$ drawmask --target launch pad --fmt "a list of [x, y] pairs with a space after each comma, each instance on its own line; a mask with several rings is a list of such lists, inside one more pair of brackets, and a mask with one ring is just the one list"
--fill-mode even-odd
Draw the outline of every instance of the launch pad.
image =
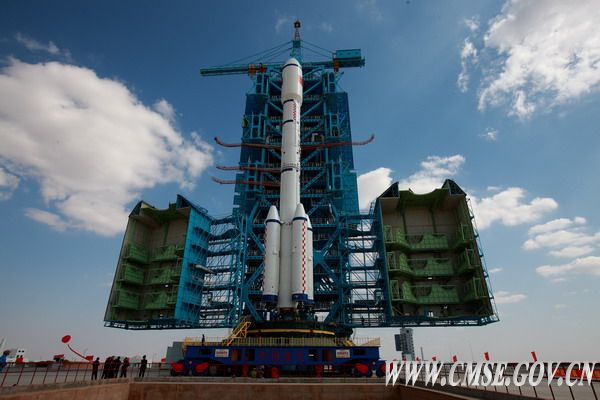
[[339, 327], [333, 324], [328, 324], [321, 322], [301, 320], [296, 321], [276, 320], [272, 321], [253, 322], [248, 328], [247, 337], [296, 337], [319, 338], [347, 338], [349, 332], [341, 332]]

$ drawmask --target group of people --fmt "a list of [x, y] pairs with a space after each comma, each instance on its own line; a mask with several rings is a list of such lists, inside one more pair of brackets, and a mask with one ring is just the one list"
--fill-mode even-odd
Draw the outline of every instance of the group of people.
[[[101, 379], [110, 379], [119, 377], [122, 378], [126, 378], [129, 366], [131, 365], [129, 358], [125, 357], [122, 362], [120, 357], [111, 356], [106, 358], [102, 371]], [[98, 356], [92, 364], [92, 380], [98, 380], [98, 373], [100, 365], [100, 359]], [[148, 363], [145, 354], [140, 361], [140, 365], [138, 375], [138, 377], [144, 377]]]

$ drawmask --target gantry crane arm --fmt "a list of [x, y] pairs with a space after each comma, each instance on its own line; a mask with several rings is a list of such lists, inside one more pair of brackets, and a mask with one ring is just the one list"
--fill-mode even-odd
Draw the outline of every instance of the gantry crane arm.
[[[232, 65], [228, 65], [204, 68], [200, 69], [201, 76], [235, 75], [242, 74], [247, 74], [252, 75], [258, 72], [265, 72], [269, 69], [278, 69], [283, 66], [283, 62], [279, 62], [275, 63], [242, 64]], [[328, 61], [305, 62], [302, 64], [304, 69], [308, 70], [319, 67], [323, 67], [327, 69], [332, 69], [336, 70], [340, 68], [361, 67], [365, 65], [365, 59], [360, 54], [360, 50], [356, 50], [359, 55], [358, 57], [350, 57], [334, 58]], [[340, 53], [338, 51], [333, 54]]]
[[[301, 39], [300, 34], [300, 30], [301, 24], [297, 19], [294, 23], [295, 32], [292, 40], [253, 55], [239, 59], [231, 63], [219, 66], [204, 68], [200, 70], [202, 76], [234, 75], [241, 74], [248, 74], [253, 77], [256, 73], [263, 73], [269, 70], [280, 70], [285, 61], [270, 61], [291, 50], [290, 55], [299, 60], [302, 64], [302, 68], [307, 71], [321, 67], [328, 69], [332, 69], [337, 72], [340, 68], [361, 67], [365, 65], [365, 59], [362, 57], [360, 49], [351, 49], [331, 51]], [[306, 50], [326, 59], [322, 61], [309, 61], [304, 59], [303, 55]]]

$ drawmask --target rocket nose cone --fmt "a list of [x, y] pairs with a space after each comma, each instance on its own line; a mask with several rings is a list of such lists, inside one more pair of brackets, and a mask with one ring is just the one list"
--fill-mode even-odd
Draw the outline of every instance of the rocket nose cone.
[[267, 220], [275, 220], [280, 221], [279, 212], [278, 214], [277, 208], [273, 205], [272, 205], [269, 210], [267, 217]]
[[298, 203], [294, 214], [294, 218], [298, 217], [302, 217], [306, 218], [307, 216], [306, 214], [303, 206], [302, 203]]
[[292, 57], [293, 58], [288, 59], [285, 64], [286, 65], [290, 64], [294, 64], [300, 66], [300, 64], [297, 59], [296, 59]]

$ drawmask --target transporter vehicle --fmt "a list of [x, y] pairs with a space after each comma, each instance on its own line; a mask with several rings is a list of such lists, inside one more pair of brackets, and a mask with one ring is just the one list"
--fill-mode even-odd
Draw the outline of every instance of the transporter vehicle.
[[379, 358], [379, 338], [350, 339], [342, 336], [336, 336], [335, 327], [322, 323], [301, 321], [288, 321], [283, 320], [258, 323], [243, 321], [229, 338], [221, 340], [202, 340], [198, 338], [186, 338], [183, 344], [184, 358], [171, 364], [171, 376], [248, 376], [253, 369], [264, 373], [265, 377], [294, 376], [343, 376], [370, 377], [374, 375], [382, 378], [385, 374], [385, 362]]

